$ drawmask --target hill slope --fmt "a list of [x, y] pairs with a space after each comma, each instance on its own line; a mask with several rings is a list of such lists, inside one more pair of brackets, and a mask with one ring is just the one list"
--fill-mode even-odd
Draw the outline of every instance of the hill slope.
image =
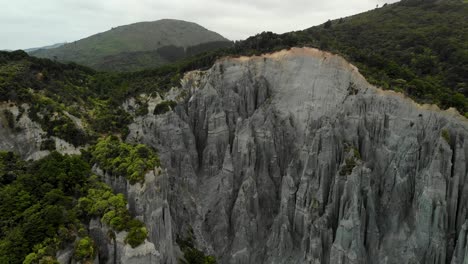
[[264, 32], [237, 43], [234, 47], [201, 55], [179, 66], [182, 71], [211, 66], [216, 59], [223, 56], [260, 54], [297, 46], [310, 46], [333, 52], [341, 55], [358, 67], [360, 71], [370, 82], [383, 88], [402, 92], [419, 102], [436, 104], [443, 108], [454, 107], [463, 114], [468, 111], [468, 30], [468, 21], [466, 17], [468, 13], [468, 3], [459, 1], [438, 1], [438, 3], [413, 1], [405, 1], [349, 17], [335, 20], [301, 31], [292, 32], [279, 35], [269, 32]]
[[[221, 44], [218, 46], [225, 46], [229, 41], [217, 33], [208, 30], [194, 23], [184, 21], [168, 19], [164, 19], [152, 22], [143, 22], [117, 27], [105, 32], [96, 34], [86, 38], [51, 49], [42, 49], [31, 52], [30, 54], [37, 57], [53, 59], [64, 62], [74, 62], [102, 70], [135, 70], [153, 66], [160, 66], [171, 61], [166, 58], [163, 47], [179, 47], [183, 49], [201, 44], [214, 42]], [[141, 57], [141, 52], [152, 52], [160, 50], [156, 56], [152, 56], [149, 61]], [[134, 53], [140, 55], [138, 60], [132, 59], [133, 55], [127, 56]], [[118, 67], [111, 65], [106, 65], [110, 62], [115, 62], [118, 57], [117, 63]]]

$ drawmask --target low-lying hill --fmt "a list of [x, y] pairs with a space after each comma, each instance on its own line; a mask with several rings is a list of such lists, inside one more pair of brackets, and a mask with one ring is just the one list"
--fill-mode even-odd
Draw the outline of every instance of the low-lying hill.
[[[165, 54], [169, 47], [175, 47], [184, 50], [191, 48], [194, 50], [204, 51], [229, 45], [231, 42], [217, 33], [210, 31], [199, 25], [194, 23], [184, 21], [168, 19], [164, 19], [152, 22], [143, 22], [117, 27], [105, 32], [99, 33], [77, 41], [65, 44], [56, 48], [41, 49], [30, 52], [30, 54], [37, 57], [53, 59], [63, 62], [73, 62], [85, 65], [100, 70], [113, 70], [117, 71], [128, 70], [132, 71], [151, 67], [155, 67], [172, 62], [171, 58], [171, 54]], [[200, 44], [207, 44], [201, 48], [200, 50]], [[191, 55], [190, 53], [184, 54], [183, 56]]]

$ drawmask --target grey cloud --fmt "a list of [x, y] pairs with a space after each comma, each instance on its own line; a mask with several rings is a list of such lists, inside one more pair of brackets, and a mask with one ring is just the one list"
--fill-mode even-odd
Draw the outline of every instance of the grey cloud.
[[395, 0], [358, 0], [354, 1], [338, 0], [319, 1], [303, 0], [174, 0], [167, 1], [135, 0], [45, 0], [41, 1], [21, 0], [0, 0], [0, 49], [21, 49], [52, 44], [57, 42], [74, 41], [99, 32], [105, 31], [116, 26], [143, 21], [152, 21], [164, 18], [172, 18], [195, 22], [232, 40], [239, 40], [263, 31], [272, 31], [278, 33], [302, 29], [325, 22], [326, 20], [348, 16], [374, 8], [378, 4], [395, 2]]

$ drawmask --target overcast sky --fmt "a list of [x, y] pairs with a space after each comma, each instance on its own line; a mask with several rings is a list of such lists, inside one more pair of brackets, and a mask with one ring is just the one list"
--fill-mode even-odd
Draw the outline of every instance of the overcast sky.
[[56, 43], [74, 41], [96, 33], [105, 31], [117, 26], [136, 22], [157, 20], [165, 18], [178, 19], [195, 22], [232, 40], [239, 40], [263, 31], [271, 31], [279, 33], [303, 29], [322, 23], [329, 19], [344, 17], [375, 8], [377, 4], [392, 3], [396, 0], [272, 0], [121, 0], [0, 0], [0, 49], [21, 49], [44, 46]]

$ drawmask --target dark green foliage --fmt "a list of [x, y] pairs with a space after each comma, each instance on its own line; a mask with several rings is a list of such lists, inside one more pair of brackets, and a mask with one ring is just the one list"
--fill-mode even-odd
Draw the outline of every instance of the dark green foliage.
[[47, 150], [51, 151], [55, 150], [55, 141], [52, 139], [48, 138], [43, 141], [42, 142], [40, 148], [42, 150]]
[[75, 243], [74, 258], [75, 260], [83, 262], [86, 261], [91, 261], [95, 258], [96, 254], [96, 247], [93, 240], [89, 237], [85, 237], [80, 239]]
[[90, 112], [90, 116], [89, 121], [90, 127], [95, 134], [118, 134], [124, 139], [128, 133], [128, 126], [132, 119], [130, 115], [117, 105], [113, 101], [108, 99], [109, 100], [95, 100], [94, 102], [95, 108]]
[[208, 52], [215, 50], [217, 50], [223, 48], [229, 48], [233, 46], [233, 42], [229, 41], [214, 41], [212, 42], [202, 43], [197, 45], [191, 46], [186, 48], [186, 53], [184, 57], [187, 58], [203, 53]]
[[15, 180], [21, 172], [25, 170], [25, 163], [21, 160], [12, 152], [8, 152], [0, 151], [0, 188], [1, 186], [9, 184]]
[[157, 105], [156, 106], [154, 110], [154, 115], [158, 115], [163, 114], [167, 112], [172, 110], [177, 104], [176, 102], [170, 100], [168, 101], [163, 101]]
[[[99, 217], [113, 229], [130, 231], [137, 226], [140, 230], [135, 229], [130, 237], [133, 247], [144, 241], [142, 232], [144, 228], [141, 222], [133, 219], [126, 208], [126, 201], [122, 194], [114, 195], [109, 186], [98, 181], [96, 177], [90, 177], [91, 173], [90, 166], [79, 156], [64, 156], [54, 152], [42, 160], [26, 163], [10, 152], [0, 152], [0, 263], [22, 263], [24, 259], [28, 263], [55, 263], [55, 253], [66, 244], [73, 242], [77, 236], [82, 237], [77, 244], [76, 259], [91, 259], [95, 253], [90, 246], [93, 242], [88, 240], [83, 225], [88, 223], [91, 217]], [[112, 211], [123, 220], [123, 227], [118, 226], [113, 218], [108, 216], [104, 219], [105, 215]]]
[[126, 238], [125, 239], [125, 243], [128, 243], [133, 249], [143, 243], [148, 236], [148, 232], [141, 222], [140, 223], [141, 226], [135, 226], [131, 228], [130, 229]]
[[43, 264], [60, 264], [55, 258], [55, 254], [60, 247], [61, 242], [57, 236], [53, 238], [46, 238], [43, 242], [38, 244], [34, 246], [33, 252], [27, 255], [24, 260], [22, 264], [34, 264], [38, 263]]
[[138, 116], [143, 116], [148, 114], [148, 103], [146, 102], [140, 102], [137, 109], [135, 111], [135, 115]]
[[111, 136], [100, 139], [94, 147], [90, 148], [91, 162], [96, 163], [105, 171], [117, 176], [122, 176], [127, 178], [131, 184], [135, 184], [137, 182], [143, 182], [145, 174], [150, 170], [154, 169], [155, 166], [160, 166], [159, 159], [155, 152], [146, 146], [141, 144], [133, 145], [122, 142], [116, 137]]
[[15, 125], [15, 119], [13, 113], [8, 110], [4, 110], [3, 113], [4, 116], [7, 122], [7, 126], [11, 129], [14, 129]]
[[7, 181], [3, 180], [3, 185], [0, 186], [0, 263], [21, 263], [26, 255], [32, 251], [33, 246], [40, 243], [48, 238], [52, 239], [57, 236], [59, 228], [65, 226], [73, 226], [76, 219], [72, 210], [73, 206], [73, 197], [81, 193], [83, 185], [90, 172], [89, 166], [77, 156], [64, 156], [54, 153], [42, 160], [25, 165], [15, 155], [8, 153], [1, 153], [0, 158], [4, 173], [2, 178], [5, 179], [5, 175], [12, 174]]
[[107, 56], [94, 65], [93, 68], [103, 71], [114, 72], [131, 72], [160, 67], [171, 63], [175, 63], [181, 60], [186, 59], [199, 54], [223, 48], [231, 47], [233, 43], [229, 41], [215, 41], [187, 47], [185, 48], [172, 45], [159, 48], [155, 50], [148, 51], [126, 52], [120, 53], [115, 55]]
[[176, 241], [179, 246], [184, 254], [184, 255], [183, 259], [180, 259], [180, 262], [186, 264], [215, 264], [216, 260], [214, 256], [208, 255], [208, 256], [204, 254], [205, 253], [201, 251], [194, 247], [192, 238], [190, 235], [190, 237], [186, 239], [182, 239], [178, 237], [177, 237]]

